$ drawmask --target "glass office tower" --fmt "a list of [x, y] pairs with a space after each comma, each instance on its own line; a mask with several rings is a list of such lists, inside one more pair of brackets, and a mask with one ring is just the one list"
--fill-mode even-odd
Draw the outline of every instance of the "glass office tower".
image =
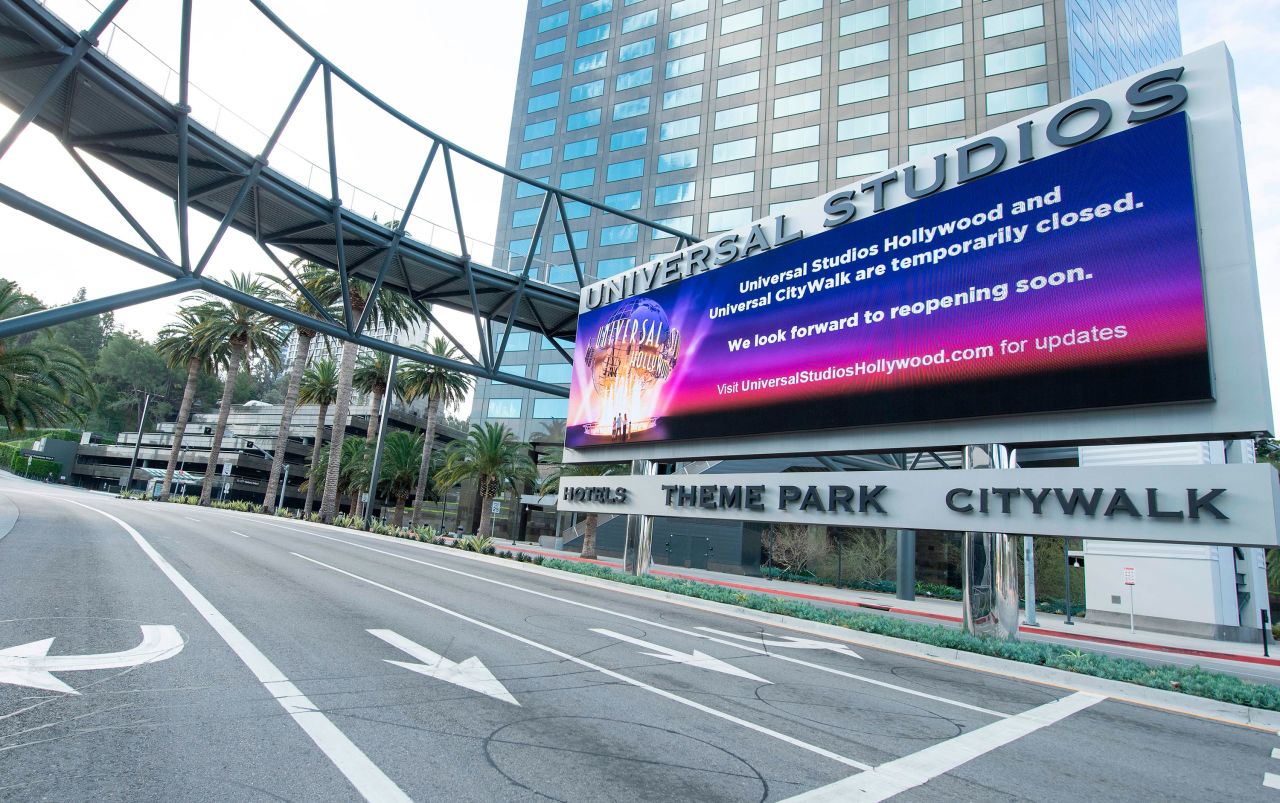
[[[1014, 118], [1180, 55], [1176, 0], [748, 0], [529, 0], [507, 161], [510, 168], [702, 238], [749, 222], [907, 160], [915, 159]], [[537, 188], [506, 182], [496, 242], [514, 271], [533, 250], [536, 278], [577, 289], [567, 242], [558, 225], [547, 224], [536, 250], [531, 241], [542, 198]], [[608, 277], [676, 248], [678, 240], [571, 203], [566, 210], [588, 277]], [[472, 419], [502, 421], [527, 440], [566, 417], [567, 401], [503, 384], [481, 381]], [[568, 386], [570, 370], [554, 347], [533, 335], [513, 333], [502, 370]]]

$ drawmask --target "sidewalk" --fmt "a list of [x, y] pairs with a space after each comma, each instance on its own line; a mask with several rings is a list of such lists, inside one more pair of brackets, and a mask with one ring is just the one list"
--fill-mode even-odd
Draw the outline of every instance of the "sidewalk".
[[[1038, 626], [1021, 625], [1018, 632], [1039, 637], [1085, 644], [1105, 645], [1149, 653], [1164, 653], [1227, 662], [1241, 666], [1248, 665], [1280, 668], [1280, 647], [1272, 646], [1272, 657], [1263, 657], [1261, 644], [1240, 643], [1139, 630], [1131, 634], [1126, 628], [1093, 624], [1077, 616], [1069, 626], [1062, 615], [1037, 612]], [[845, 606], [956, 625], [962, 622], [962, 603], [925, 597], [906, 602], [888, 594], [686, 568], [668, 568], [655, 564], [652, 575], [692, 580], [757, 593], [792, 598], [830, 606]], [[578, 553], [496, 540], [494, 548], [576, 562], [586, 562], [621, 570], [622, 562], [615, 559], [584, 560]]]

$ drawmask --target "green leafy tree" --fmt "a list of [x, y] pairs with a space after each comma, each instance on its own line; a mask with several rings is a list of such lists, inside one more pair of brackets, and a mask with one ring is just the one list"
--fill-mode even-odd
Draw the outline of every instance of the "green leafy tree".
[[[371, 442], [376, 440], [384, 397], [388, 390], [388, 376], [391, 360], [391, 356], [383, 351], [364, 355], [359, 359], [353, 378], [353, 387], [370, 397], [370, 415], [365, 439]], [[402, 373], [398, 371], [394, 381], [393, 398], [404, 400]]]
[[[344, 496], [348, 498], [348, 508], [352, 515], [356, 515], [359, 494], [367, 487], [369, 474], [368, 453], [365, 440], [361, 438], [347, 438], [342, 444], [338, 466], [338, 488], [339, 498]], [[332, 442], [321, 450], [319, 458], [313, 465], [306, 484], [322, 483], [327, 475], [333, 447]]]
[[183, 380], [177, 371], [171, 369], [158, 349], [135, 332], [115, 332], [109, 336], [92, 371], [93, 382], [98, 395], [90, 420], [93, 428], [115, 433], [135, 430], [144, 402], [143, 390], [165, 397], [152, 399], [148, 413], [160, 421], [175, 410], [168, 397], [175, 396]]
[[[114, 331], [114, 313], [108, 312], [99, 315], [89, 316], [55, 326], [51, 330], [56, 341], [71, 348], [81, 355], [87, 365], [91, 366], [95, 364], [108, 336]], [[85, 288], [81, 287], [68, 303], [79, 303], [86, 300]]]
[[[461, 403], [472, 385], [471, 377], [449, 368], [424, 362], [411, 362], [400, 372], [403, 379], [405, 397], [412, 401], [421, 398], [427, 399], [426, 424], [411, 517], [411, 525], [416, 526], [419, 521], [422, 506], [426, 496], [429, 469], [438, 420], [441, 409]], [[431, 355], [445, 359], [457, 359], [458, 353], [444, 337], [436, 337], [427, 345], [426, 350]]]
[[[57, 426], [82, 421], [96, 394], [83, 358], [75, 350], [56, 342], [47, 331], [29, 335], [0, 339], [0, 419], [8, 429], [21, 433], [29, 428]], [[0, 278], [0, 319], [12, 318], [43, 309], [43, 305], [34, 297], [22, 292], [16, 283]]]
[[537, 474], [533, 463], [529, 456], [530, 446], [518, 440], [510, 429], [504, 425], [491, 422], [482, 422], [472, 426], [465, 439], [451, 443], [445, 453], [445, 461], [436, 478], [437, 486], [443, 489], [468, 480], [476, 481], [481, 504], [481, 516], [477, 535], [492, 537], [492, 501], [506, 487], [518, 492], [527, 483], [537, 482]]
[[[256, 310], [231, 302], [219, 300], [206, 302], [200, 305], [200, 314], [205, 318], [197, 336], [212, 348], [214, 344], [226, 344], [228, 354], [222, 399], [199, 501], [199, 505], [206, 506], [210, 503], [217, 462], [231, 406], [238, 373], [244, 363], [251, 357], [261, 357], [277, 368], [285, 331], [280, 322]], [[231, 286], [238, 291], [264, 299], [274, 301], [278, 299], [276, 292], [265, 282], [248, 274], [232, 273]]]
[[422, 450], [423, 434], [412, 434], [402, 431], [397, 431], [388, 434], [384, 439], [379, 476], [379, 489], [385, 498], [395, 501], [390, 523], [397, 528], [402, 524], [405, 503], [413, 492], [418, 479], [419, 465], [419, 456]]
[[201, 377], [214, 374], [228, 359], [228, 343], [221, 341], [211, 341], [198, 335], [205, 322], [199, 305], [178, 310], [178, 320], [167, 325], [160, 331], [155, 347], [171, 369], [185, 370], [183, 393], [174, 427], [173, 442], [167, 464], [160, 500], [168, 501], [170, 490]]
[[[336, 400], [339, 381], [337, 364], [332, 358], [320, 358], [305, 369], [299, 386], [299, 401], [303, 404], [313, 404], [319, 406], [311, 464], [312, 473], [320, 463], [321, 453], [324, 443], [324, 432], [326, 418], [329, 408]], [[303, 510], [310, 514], [315, 494], [316, 483], [308, 483]], [[320, 476], [323, 483], [323, 471]]]

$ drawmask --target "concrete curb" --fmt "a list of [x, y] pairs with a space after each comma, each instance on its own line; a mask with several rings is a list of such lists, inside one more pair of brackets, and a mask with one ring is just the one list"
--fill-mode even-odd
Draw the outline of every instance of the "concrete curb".
[[16, 525], [19, 518], [20, 512], [15, 502], [4, 495], [0, 493], [0, 539], [3, 539]]
[[[758, 624], [763, 624], [952, 666], [1056, 688], [1104, 696], [1116, 701], [1280, 734], [1280, 713], [1171, 691], [941, 647], [851, 629], [613, 581], [523, 562], [399, 538], [301, 520], [270, 517], [278, 523], [304, 525], [346, 535], [397, 544], [562, 580], [605, 590], [711, 612]], [[220, 511], [260, 518], [262, 514]]]

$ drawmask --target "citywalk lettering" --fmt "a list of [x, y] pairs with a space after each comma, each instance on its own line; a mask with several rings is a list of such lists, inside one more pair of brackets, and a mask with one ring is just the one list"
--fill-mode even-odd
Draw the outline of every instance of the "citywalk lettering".
[[1218, 506], [1227, 489], [1214, 488], [1207, 491], [1191, 488], [1171, 502], [1168, 496], [1162, 497], [1159, 489], [1150, 487], [1132, 492], [1126, 488], [1053, 488], [985, 487], [974, 490], [970, 488], [952, 488], [946, 495], [946, 505], [950, 510], [964, 514], [1014, 513], [1017, 505], [1028, 505], [1032, 515], [1044, 515], [1047, 506], [1066, 516], [1127, 516], [1135, 518], [1170, 519], [1199, 519], [1202, 515], [1221, 520], [1230, 519]]

